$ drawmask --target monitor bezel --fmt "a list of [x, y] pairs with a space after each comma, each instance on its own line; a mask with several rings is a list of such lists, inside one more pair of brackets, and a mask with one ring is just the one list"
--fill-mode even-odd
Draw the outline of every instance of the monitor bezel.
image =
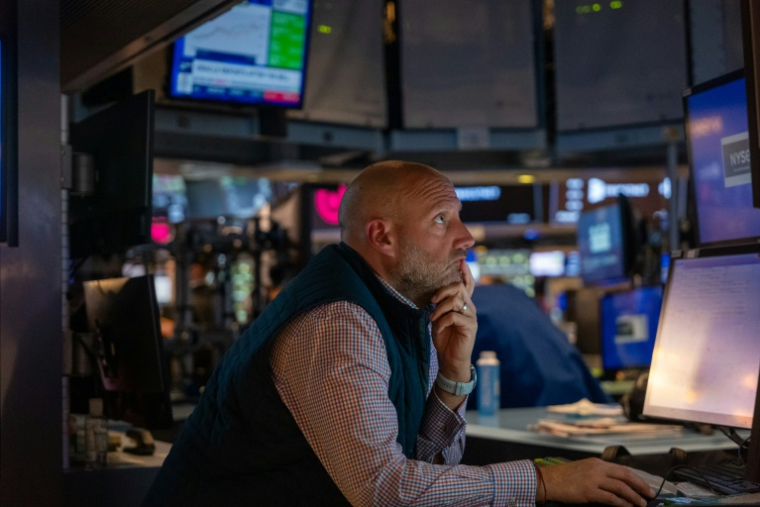
[[0, 32], [0, 146], [2, 152], [0, 156], [0, 243], [10, 247], [18, 247], [18, 182], [17, 159], [17, 111], [18, 107], [16, 98], [17, 84], [15, 39], [7, 34]]
[[684, 127], [689, 168], [691, 175], [689, 182], [690, 192], [694, 200], [692, 218], [694, 225], [695, 242], [699, 248], [729, 246], [760, 242], [760, 235], [733, 239], [714, 241], [703, 241], [700, 231], [700, 208], [698, 200], [696, 177], [694, 169], [694, 155], [692, 150], [691, 135], [690, 129], [691, 127], [688, 103], [690, 97], [709, 91], [742, 79], [746, 79], [744, 69], [740, 69], [686, 89], [683, 93]]
[[[703, 258], [752, 254], [760, 255], [760, 244], [744, 244], [740, 245], [728, 245], [720, 247], [697, 249], [685, 251], [672, 251], [671, 261], [668, 273], [668, 281], [672, 280], [673, 272], [679, 261]], [[692, 419], [675, 417], [669, 413], [663, 413], [649, 403], [651, 384], [647, 384], [647, 391], [643, 407], [643, 415], [683, 422], [702, 422], [727, 427], [733, 427], [722, 423]], [[655, 343], [655, 351], [661, 335], [666, 317], [663, 311], [661, 312]], [[667, 283], [663, 292], [662, 310], [670, 297], [671, 283]], [[753, 420], [750, 426], [760, 425], [760, 418], [758, 411], [757, 400], [753, 412]], [[748, 429], [743, 426], [732, 426], [742, 429]]]
[[[177, 105], [190, 105], [194, 104], [198, 106], [221, 108], [233, 111], [248, 111], [264, 109], [302, 110], [304, 106], [308, 75], [310, 40], [313, 21], [314, 7], [314, 0], [306, 0], [307, 4], [306, 25], [301, 86], [301, 91], [298, 103], [275, 103], [262, 101], [258, 102], [232, 100], [227, 97], [222, 99], [198, 98], [186, 95], [178, 95], [174, 93], [175, 71], [175, 57], [179, 41], [187, 35], [186, 33], [167, 46], [166, 78], [164, 82], [164, 97]], [[247, 0], [243, 0], [236, 3], [236, 5], [247, 2]]]

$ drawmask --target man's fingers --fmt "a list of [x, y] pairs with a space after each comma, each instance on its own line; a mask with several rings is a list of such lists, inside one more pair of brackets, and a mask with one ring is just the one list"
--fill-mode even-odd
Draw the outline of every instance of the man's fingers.
[[454, 326], [469, 329], [473, 328], [477, 321], [469, 318], [457, 312], [448, 312], [441, 317], [434, 323], [433, 332], [434, 338], [438, 336], [442, 331], [449, 327]]
[[[437, 304], [435, 310], [430, 314], [430, 319], [433, 323], [443, 315], [450, 312], [456, 312], [468, 317], [474, 317], [476, 314], [476, 307], [470, 300], [469, 302], [458, 296], [454, 296], [446, 299]], [[468, 305], [463, 312], [464, 305]]]
[[445, 299], [456, 296], [459, 294], [463, 294], [467, 292], [462, 282], [455, 282], [439, 289], [436, 293], [431, 299], [431, 303], [438, 304]]
[[647, 502], [644, 497], [633, 489], [626, 483], [614, 478], [610, 478], [600, 484], [600, 488], [612, 493], [629, 503], [638, 507], [646, 507]]
[[649, 484], [640, 477], [629, 468], [624, 466], [615, 466], [609, 470], [609, 476], [624, 482], [631, 488], [636, 491], [641, 495], [652, 498], [654, 497]]
[[474, 291], [475, 287], [475, 281], [470, 269], [465, 259], [460, 260], [460, 268], [462, 275], [462, 280], [469, 296], [471, 297]]
[[624, 499], [609, 491], [599, 490], [597, 494], [591, 499], [594, 502], [609, 505], [615, 507], [642, 507], [637, 504], [632, 504]]

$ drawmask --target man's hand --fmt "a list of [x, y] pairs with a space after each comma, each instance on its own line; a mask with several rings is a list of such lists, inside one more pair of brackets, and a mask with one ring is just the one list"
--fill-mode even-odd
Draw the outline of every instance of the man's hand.
[[627, 467], [606, 462], [596, 458], [591, 458], [573, 462], [540, 468], [545, 482], [547, 498], [543, 499], [543, 490], [539, 484], [537, 490], [537, 500], [551, 500], [566, 503], [601, 503], [618, 507], [646, 507], [646, 499], [652, 499], [655, 493], [646, 482], [634, 473]]
[[[460, 266], [463, 281], [454, 283], [440, 289], [430, 301], [437, 305], [430, 317], [432, 324], [432, 339], [438, 354], [440, 371], [446, 378], [459, 382], [469, 382], [471, 378], [471, 358], [477, 327], [476, 308], [471, 299], [475, 287], [475, 283], [470, 270], [465, 261], [461, 259]], [[438, 396], [449, 406], [454, 409], [460, 404], [464, 397], [447, 394], [436, 388]]]

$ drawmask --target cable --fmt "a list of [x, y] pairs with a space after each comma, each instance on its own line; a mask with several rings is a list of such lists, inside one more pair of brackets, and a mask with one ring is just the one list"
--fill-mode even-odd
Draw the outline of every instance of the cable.
[[693, 471], [699, 475], [704, 481], [708, 488], [715, 491], [712, 485], [705, 475], [697, 468], [689, 465], [675, 465], [667, 472], [655, 496], [658, 498], [667, 481], [674, 471], [680, 469], [689, 469]]

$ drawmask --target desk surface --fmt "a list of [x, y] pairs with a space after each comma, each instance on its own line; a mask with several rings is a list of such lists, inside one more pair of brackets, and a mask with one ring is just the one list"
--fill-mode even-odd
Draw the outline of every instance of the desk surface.
[[545, 408], [502, 409], [494, 418], [481, 418], [476, 411], [467, 411], [466, 418], [468, 423], [466, 431], [467, 436], [499, 441], [517, 443], [563, 450], [572, 450], [601, 455], [607, 446], [622, 445], [633, 455], [667, 454], [673, 446], [688, 452], [719, 450], [735, 450], [737, 445], [720, 432], [716, 432], [712, 435], [703, 435], [692, 429], [685, 427], [681, 433], [663, 435], [641, 434], [620, 434], [562, 437], [529, 430], [527, 425], [534, 424], [540, 419], [562, 419], [563, 415], [548, 412]]

